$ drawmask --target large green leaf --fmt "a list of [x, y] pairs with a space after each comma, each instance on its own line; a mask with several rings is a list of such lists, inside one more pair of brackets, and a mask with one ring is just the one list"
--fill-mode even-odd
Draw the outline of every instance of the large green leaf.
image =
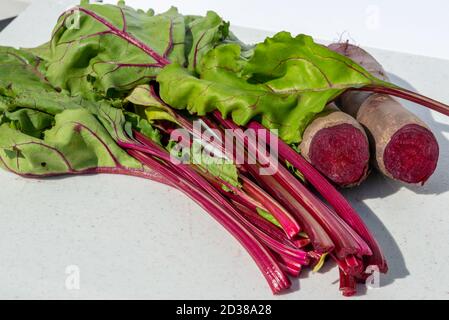
[[293, 37], [287, 32], [280, 32], [271, 38], [267, 38], [264, 42], [257, 45], [253, 56], [245, 66], [243, 73], [252, 82], [262, 83], [275, 92], [284, 93], [322, 92], [331, 89], [345, 89], [349, 87], [360, 87], [377, 81], [372, 75], [353, 61], [313, 41], [312, 37], [303, 34]]
[[326, 104], [347, 89], [366, 86], [380, 82], [361, 67], [345, 57], [341, 56], [314, 42], [311, 37], [303, 35], [292, 37], [289, 33], [281, 32], [259, 44], [255, 48], [251, 57], [243, 56], [241, 46], [237, 44], [223, 44], [209, 51], [203, 58], [197, 75], [177, 65], [171, 65], [164, 68], [157, 78], [160, 85], [160, 95], [165, 102], [177, 109], [186, 109], [193, 114], [203, 115], [217, 109], [226, 117], [230, 115], [237, 124], [244, 125], [253, 118], [259, 118], [267, 128], [279, 129], [279, 136], [288, 143], [299, 142], [303, 131], [316, 114], [322, 111]]
[[45, 71], [41, 60], [32, 54], [27, 52], [9, 47], [0, 47], [0, 94], [12, 96], [16, 90], [32, 87], [40, 88], [41, 90], [52, 91], [55, 89], [45, 80], [44, 72]]
[[93, 114], [83, 108], [79, 109], [67, 110], [55, 116], [55, 125], [49, 130], [45, 132], [43, 139], [35, 138], [11, 127], [6, 123], [0, 126], [0, 166], [18, 174], [40, 176], [89, 172], [93, 170], [111, 168], [142, 169], [142, 165], [120, 148]]
[[[42, 65], [42, 61], [31, 53], [7, 47], [0, 47], [0, 109], [11, 112], [20, 108], [27, 108], [39, 111], [41, 113], [35, 113], [34, 117], [39, 114], [47, 113], [53, 115], [67, 109], [80, 108], [80, 106], [90, 107], [91, 102], [85, 100], [80, 97], [76, 98], [67, 96], [60, 93], [58, 89], [51, 85], [47, 80], [44, 74], [45, 70]], [[18, 113], [14, 116], [18, 117]]]
[[40, 60], [29, 52], [0, 46], [0, 166], [18, 174], [39, 176], [87, 172], [100, 169], [111, 168], [142, 169], [142, 165], [120, 148], [115, 141], [123, 137], [127, 138], [125, 133], [118, 137], [117, 133], [122, 133], [126, 123], [121, 110], [113, 107], [113, 101], [103, 101], [95, 102], [67, 96], [49, 84], [43, 73]]
[[121, 3], [117, 5], [100, 5], [86, 3], [69, 10], [62, 14], [55, 28], [49, 45], [33, 51], [48, 60], [48, 77], [51, 82], [74, 95], [81, 95], [94, 98], [96, 94], [119, 95], [154, 78], [164, 66], [172, 62], [187, 66], [191, 62], [195, 65], [204, 53], [227, 35], [227, 25], [214, 12], [209, 12], [206, 17], [182, 16], [174, 7], [164, 13], [155, 15], [153, 11], [136, 10]]
[[51, 42], [51, 54], [49, 62], [47, 75], [50, 81], [74, 94], [81, 94], [89, 96], [94, 89], [104, 93], [111, 89], [119, 91], [130, 89], [134, 86], [154, 78], [160, 68], [167, 63], [169, 59], [181, 63], [185, 60], [183, 45], [185, 33], [184, 18], [173, 8], [161, 15], [156, 15], [151, 11], [147, 12], [139, 11], [123, 5], [111, 5], [83, 4], [65, 12], [60, 18], [53, 32]]

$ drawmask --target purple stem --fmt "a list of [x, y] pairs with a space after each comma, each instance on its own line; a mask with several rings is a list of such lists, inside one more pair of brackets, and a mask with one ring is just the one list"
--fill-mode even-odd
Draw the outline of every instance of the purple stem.
[[273, 252], [273, 253], [277, 260], [282, 270], [288, 274], [293, 277], [298, 277], [302, 269], [303, 265], [295, 261], [290, 260], [280, 255], [275, 252]]
[[[331, 237], [332, 241], [335, 245], [336, 254], [340, 258], [344, 258], [349, 255], [371, 255], [372, 253], [369, 247], [358, 234], [354, 231], [337, 215], [331, 210], [314, 195], [282, 165], [278, 165], [278, 171], [272, 176], [259, 176], [257, 180], [262, 182], [265, 188], [269, 188], [280, 197], [279, 201], [288, 208], [288, 204], [291, 203], [292, 197], [308, 210]], [[254, 139], [246, 139], [242, 132], [234, 129], [240, 128], [231, 121], [223, 119], [218, 111], [214, 111], [214, 117], [218, 120], [225, 126], [236, 131], [236, 136], [239, 136], [240, 142], [247, 146], [248, 151], [253, 158], [263, 157], [264, 163], [268, 163], [268, 161], [272, 161], [268, 156], [258, 151], [257, 146], [254, 142]], [[279, 193], [279, 188], [274, 188], [276, 180], [282, 188]]]
[[69, 171], [65, 172], [51, 172], [40, 174], [35, 174], [21, 173], [9, 167], [2, 157], [0, 155], [0, 161], [7, 170], [22, 177], [27, 178], [34, 178], [38, 179], [42, 178], [59, 176], [66, 175], [96, 174], [117, 174], [138, 177], [154, 181], [165, 184], [170, 185], [166, 179], [158, 173], [152, 170], [148, 170], [148, 168], [140, 169], [127, 168], [105, 167], [100, 167], [88, 168], [80, 170]]
[[354, 277], [346, 274], [340, 269], [339, 268], [340, 282], [340, 291], [341, 291], [343, 295], [347, 297], [352, 296], [356, 293], [356, 282]]
[[297, 261], [303, 265], [309, 264], [308, 253], [298, 248], [288, 239], [286, 239], [284, 234], [278, 233], [279, 229], [275, 229], [276, 227], [259, 216], [253, 211], [237, 202], [232, 202], [248, 223], [252, 231], [271, 249], [280, 255], [288, 257], [293, 260]]
[[293, 277], [299, 277], [299, 276], [301, 272], [302, 268], [296, 268], [286, 264], [282, 262], [278, 262], [279, 265], [284, 272]]
[[[184, 164], [176, 165], [176, 169], [180, 170], [184, 174], [186, 178], [190, 179], [194, 182], [203, 186], [207, 192], [226, 208], [229, 212], [233, 212], [237, 216], [241, 216], [227, 200], [223, 198], [222, 194], [215, 188], [211, 185], [192, 168], [189, 166]], [[149, 149], [141, 149], [140, 151], [147, 153], [160, 158], [170, 163], [170, 157], [167, 151], [158, 146], [152, 141], [147, 138], [140, 133], [139, 132], [135, 132], [136, 139], [141, 143]], [[256, 201], [261, 199], [265, 200], [265, 206], [269, 199], [262, 193], [258, 191], [258, 200], [256, 197]], [[273, 209], [280, 210], [280, 205], [277, 209], [275, 203], [271, 203], [269, 209], [275, 210]], [[122, 145], [124, 148], [129, 147], [129, 145]], [[247, 186], [249, 181], [246, 181]], [[297, 222], [293, 220], [294, 224]], [[298, 231], [299, 233], [299, 225], [298, 227]]]
[[194, 170], [190, 166], [182, 164], [175, 166], [170, 163], [170, 157], [167, 151], [158, 146], [153, 142], [138, 132], [135, 132], [135, 136], [138, 141], [143, 144], [146, 148], [140, 147], [135, 149], [132, 145], [120, 143], [122, 147], [132, 150], [140, 149], [140, 152], [148, 153], [161, 159], [168, 162], [168, 166], [179, 172], [187, 179], [205, 189], [205, 191], [219, 203], [229, 212], [241, 220], [241, 222], [252, 230], [256, 235], [259, 238], [267, 245], [275, 250], [282, 252], [285, 251], [285, 254], [290, 254], [295, 257], [305, 259], [307, 255], [301, 250], [286, 247], [262, 231], [256, 228], [246, 220], [241, 218], [241, 216], [237, 210], [224, 198], [220, 192], [211, 185]]
[[200, 187], [183, 178], [178, 174], [162, 163], [138, 151], [132, 150], [127, 150], [131, 155], [149, 167], [159, 172], [174, 185], [194, 200], [210, 214], [232, 234], [245, 248], [253, 258], [267, 280], [273, 292], [278, 293], [290, 286], [290, 282], [267, 249], [263, 247], [245, 226], [238, 221], [231, 213], [224, 209], [222, 205], [218, 203], [206, 192]]
[[385, 94], [395, 96], [407, 100], [411, 101], [441, 113], [449, 117], [449, 106], [440, 102], [427, 97], [420, 94], [403, 88], [395, 87], [385, 87], [373, 85], [349, 90], [362, 91], [366, 91]]
[[293, 240], [293, 244], [294, 243], [296, 247], [301, 248], [302, 248], [310, 244], [311, 242], [309, 238], [300, 238], [302, 239], [297, 239]]
[[301, 230], [299, 225], [292, 215], [287, 211], [277, 202], [272, 198], [265, 193], [266, 192], [246, 177], [242, 176], [242, 186], [244, 191], [257, 201], [261, 202], [268, 212], [272, 214], [280, 224], [285, 232], [290, 238], [294, 238]]
[[309, 181], [312, 185], [335, 210], [340, 217], [365, 240], [372, 250], [373, 255], [368, 258], [368, 264], [377, 265], [381, 272], [386, 272], [388, 269], [386, 260], [377, 242], [357, 212], [336, 188], [309, 163], [299, 154], [290, 147], [287, 144], [257, 122], [254, 121], [249, 124], [249, 128], [256, 130], [266, 130], [267, 138], [268, 143], [272, 139], [277, 139], [279, 156], [282, 161], [287, 161], [302, 173], [307, 181]]
[[[292, 238], [300, 232], [300, 228], [294, 217], [279, 204], [261, 189], [259, 188], [249, 180], [241, 176], [244, 181], [244, 188], [250, 196], [262, 204], [264, 209], [272, 214], [276, 218], [290, 238]], [[176, 118], [180, 125], [186, 130], [193, 135], [195, 134], [192, 124], [186, 119], [177, 114]], [[226, 156], [230, 156], [229, 151], [225, 149], [221, 143], [214, 141], [213, 146], [218, 148]], [[152, 143], [140, 133], [136, 132], [135, 134], [137, 139], [138, 140], [145, 145]], [[153, 97], [158, 97], [152, 86], [151, 88]], [[127, 146], [122, 144], [122, 148]]]

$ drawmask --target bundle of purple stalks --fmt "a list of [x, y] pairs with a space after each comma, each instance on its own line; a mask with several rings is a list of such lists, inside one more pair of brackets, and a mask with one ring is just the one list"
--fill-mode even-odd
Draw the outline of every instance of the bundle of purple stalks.
[[[360, 60], [358, 48], [336, 45], [330, 49], [314, 42], [310, 36], [281, 32], [254, 46], [245, 45], [229, 31], [229, 24], [212, 11], [205, 16], [183, 16], [174, 8], [162, 14], [133, 9], [120, 2], [117, 6], [92, 4], [82, 0], [81, 5], [62, 13], [49, 42], [37, 48], [27, 49], [0, 48], [0, 167], [22, 176], [37, 178], [66, 174], [106, 173], [131, 175], [159, 182], [180, 190], [205, 210], [241, 243], [256, 263], [274, 294], [285, 292], [291, 285], [290, 278], [299, 277], [304, 267], [319, 271], [326, 259], [334, 261], [338, 269], [342, 294], [349, 297], [357, 292], [357, 283], [364, 283], [374, 270], [386, 273], [389, 267], [379, 245], [359, 215], [334, 185], [351, 186], [359, 184], [369, 173], [369, 144], [374, 145], [377, 153], [374, 165], [388, 177], [407, 182], [425, 182], [435, 169], [438, 156], [438, 144], [427, 127], [409, 114], [394, 122], [394, 130], [384, 130], [373, 124], [391, 111], [399, 115], [404, 112], [390, 96], [407, 99], [449, 116], [449, 106], [389, 83], [379, 65], [364, 53]], [[416, 144], [425, 144], [427, 149], [416, 153]], [[335, 109], [334, 101], [346, 112], [354, 117]], [[78, 18], [76, 29], [68, 23]], [[412, 162], [425, 163], [417, 167]]]

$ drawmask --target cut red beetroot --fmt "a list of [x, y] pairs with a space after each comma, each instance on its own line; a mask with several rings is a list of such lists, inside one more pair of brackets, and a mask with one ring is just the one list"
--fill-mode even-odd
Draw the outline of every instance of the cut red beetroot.
[[410, 183], [423, 183], [432, 175], [436, 168], [439, 154], [439, 149], [437, 141], [431, 131], [421, 126], [415, 124], [411, 124], [403, 127], [394, 134], [385, 149], [383, 156], [385, 167], [390, 174], [396, 179]]
[[[361, 89], [367, 91], [348, 91], [339, 97], [339, 108], [356, 118], [359, 123], [363, 125], [370, 139], [373, 149], [373, 164], [381, 172], [388, 177], [409, 183], [424, 183], [435, 170], [438, 159], [438, 143], [426, 124], [415, 115], [402, 106], [400, 102], [388, 95], [392, 95], [418, 103], [443, 113], [447, 115], [447, 106], [408, 90], [395, 88], [373, 88], [369, 86]], [[331, 44], [328, 48], [348, 57], [365, 68], [369, 72], [382, 80], [388, 81], [387, 75], [380, 64], [367, 51], [348, 43]]]
[[342, 124], [322, 129], [316, 133], [310, 146], [309, 155], [311, 162], [316, 168], [333, 181], [340, 185], [347, 185], [356, 184], [365, 177], [368, 169], [368, 163], [370, 155], [368, 142], [364, 133], [360, 130], [349, 124]]

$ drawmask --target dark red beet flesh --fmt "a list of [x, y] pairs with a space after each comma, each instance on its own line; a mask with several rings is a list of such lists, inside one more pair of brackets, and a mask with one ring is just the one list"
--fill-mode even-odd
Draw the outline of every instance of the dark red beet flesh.
[[369, 146], [366, 138], [360, 130], [349, 124], [342, 124], [319, 130], [312, 139], [309, 152], [309, 156], [312, 164], [327, 177], [336, 183], [342, 186], [357, 184], [360, 180], [364, 178], [368, 169], [369, 157]]
[[394, 134], [385, 149], [383, 157], [385, 168], [395, 179], [410, 183], [423, 183], [431, 176], [435, 169], [437, 164], [439, 153], [439, 149], [438, 144], [433, 134], [427, 129], [421, 126], [415, 124], [411, 124], [403, 127]]

